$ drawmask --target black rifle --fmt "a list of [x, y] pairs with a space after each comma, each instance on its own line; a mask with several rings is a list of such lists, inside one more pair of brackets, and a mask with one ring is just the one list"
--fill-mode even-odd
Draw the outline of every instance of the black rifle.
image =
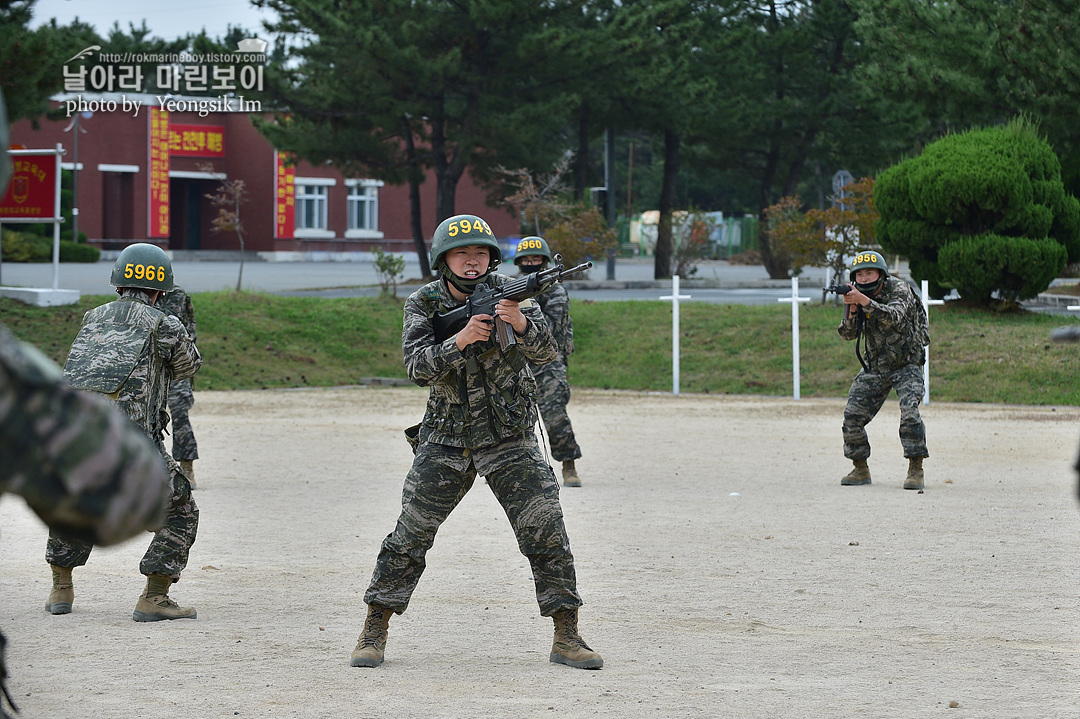
[[[478, 314], [495, 315], [495, 308], [501, 299], [520, 301], [541, 294], [563, 278], [590, 269], [594, 263], [588, 261], [569, 269], [564, 268], [561, 255], [555, 254], [555, 267], [526, 275], [494, 288], [480, 286], [466, 299], [464, 305], [442, 314], [436, 313], [433, 317], [433, 327], [436, 341], [441, 343], [464, 328], [471, 317]], [[500, 318], [495, 317], [496, 337], [503, 351], [517, 342], [512, 328]]]
[[852, 286], [846, 282], [841, 284], [835, 284], [826, 287], [824, 291], [828, 293], [832, 293], [840, 295], [846, 295], [852, 290]]

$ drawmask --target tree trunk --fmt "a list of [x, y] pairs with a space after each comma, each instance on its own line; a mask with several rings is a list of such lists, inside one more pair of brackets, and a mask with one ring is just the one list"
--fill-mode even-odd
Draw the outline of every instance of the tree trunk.
[[583, 103], [579, 110], [578, 119], [578, 147], [575, 159], [575, 166], [573, 196], [574, 202], [580, 202], [585, 196], [588, 180], [589, 158], [589, 107], [587, 103]]
[[679, 169], [679, 136], [674, 130], [665, 130], [665, 152], [662, 187], [659, 204], [660, 215], [654, 265], [654, 279], [671, 277], [672, 239], [672, 215], [675, 203], [675, 187]]
[[421, 278], [426, 279], [432, 276], [425, 238], [423, 234], [420, 195], [420, 184], [423, 178], [410, 124], [408, 118], [403, 118], [403, 136], [405, 140], [408, 166], [408, 177], [411, 227], [414, 244], [418, 256]]

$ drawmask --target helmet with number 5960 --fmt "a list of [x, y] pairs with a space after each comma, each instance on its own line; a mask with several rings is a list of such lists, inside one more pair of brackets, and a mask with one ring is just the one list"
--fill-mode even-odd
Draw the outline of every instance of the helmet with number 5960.
[[170, 291], [173, 286], [173, 272], [170, 259], [163, 249], [148, 243], [135, 243], [124, 248], [116, 259], [111, 275], [110, 284], [118, 288], [131, 287], [151, 290]]

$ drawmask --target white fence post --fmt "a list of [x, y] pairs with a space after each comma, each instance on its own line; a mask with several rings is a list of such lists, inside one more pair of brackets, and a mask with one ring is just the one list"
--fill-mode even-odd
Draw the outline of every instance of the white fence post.
[[788, 298], [778, 298], [778, 302], [790, 302], [792, 306], [793, 370], [793, 396], [795, 400], [800, 400], [800, 361], [799, 338], [799, 304], [811, 301], [811, 298], [799, 297], [798, 277], [792, 277], [792, 295]]
[[[944, 300], [933, 300], [929, 299], [928, 288], [928, 280], [922, 280], [921, 285], [921, 299], [929, 322], [929, 314], [928, 310], [931, 305], [935, 306], [944, 304]], [[928, 405], [930, 401], [929, 388], [929, 347], [925, 347], [925, 361], [923, 366], [924, 382], [924, 391], [923, 404]]]
[[673, 280], [672, 295], [659, 297], [662, 300], [671, 300], [673, 303], [673, 322], [672, 326], [673, 342], [673, 394], [677, 396], [679, 392], [680, 376], [679, 378], [680, 358], [679, 335], [680, 318], [679, 311], [679, 299], [690, 299], [690, 295], [681, 295], [679, 292], [679, 283], [680, 279], [678, 275], [673, 275]]

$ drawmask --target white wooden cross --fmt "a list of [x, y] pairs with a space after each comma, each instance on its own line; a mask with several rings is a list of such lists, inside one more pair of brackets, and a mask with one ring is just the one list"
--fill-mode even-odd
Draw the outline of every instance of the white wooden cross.
[[792, 277], [792, 293], [790, 297], [778, 298], [778, 302], [790, 302], [792, 306], [793, 365], [793, 399], [800, 400], [800, 361], [799, 338], [799, 303], [811, 302], [811, 298], [799, 296], [798, 277]]
[[[944, 304], [944, 300], [933, 300], [929, 299], [928, 288], [928, 280], [922, 280], [921, 285], [921, 293], [924, 310], [929, 318], [929, 314], [928, 310], [931, 305], [935, 306]], [[925, 347], [925, 361], [923, 366], [924, 382], [924, 391], [923, 404], [928, 405], [930, 401], [929, 392], [929, 347]]]
[[690, 299], [690, 295], [681, 295], [679, 292], [679, 283], [680, 279], [678, 275], [673, 276], [672, 294], [667, 296], [661, 296], [660, 300], [671, 300], [673, 303], [673, 323], [672, 327], [673, 341], [673, 395], [679, 395], [679, 386], [680, 382], [679, 373], [680, 364], [679, 359], [680, 355], [679, 338], [680, 315], [679, 314], [679, 300], [684, 299]]

